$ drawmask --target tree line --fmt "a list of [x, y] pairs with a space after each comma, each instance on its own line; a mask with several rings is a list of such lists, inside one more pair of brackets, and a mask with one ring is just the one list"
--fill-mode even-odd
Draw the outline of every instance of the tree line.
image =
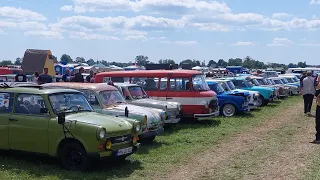
[[[242, 66], [246, 68], [253, 69], [279, 68], [283, 69], [299, 67], [303, 68], [312, 65], [307, 65], [306, 61], [302, 62], [298, 62], [297, 64], [291, 63], [287, 65], [279, 63], [265, 63], [261, 61], [254, 59], [249, 56], [243, 58], [231, 58], [228, 60], [220, 59], [216, 61], [214, 60], [209, 60], [207, 65], [205, 61], [201, 61], [194, 59], [187, 59], [180, 62], [179, 65], [185, 64], [189, 64], [193, 67], [197, 66], [217, 68], [223, 68], [227, 66]], [[114, 65], [120, 67], [124, 67], [129, 66], [135, 64], [142, 66], [146, 66], [146, 64], [157, 64], [150, 61], [148, 56], [141, 55], [135, 56], [134, 63], [130, 60], [128, 63], [116, 62], [115, 61], [109, 62], [105, 60], [100, 60], [96, 61], [90, 57], [87, 61], [84, 57], [77, 57], [73, 60], [70, 55], [63, 54], [58, 61], [57, 56], [52, 56], [52, 59], [57, 63], [59, 62], [63, 64], [72, 63], [86, 63], [91, 66], [92, 65], [101, 63], [106, 66]], [[0, 62], [0, 66], [15, 65], [21, 65], [23, 58], [18, 57], [14, 62], [10, 60], [4, 60]], [[161, 59], [156, 63], [160, 64], [176, 64], [175, 60], [169, 59]]]

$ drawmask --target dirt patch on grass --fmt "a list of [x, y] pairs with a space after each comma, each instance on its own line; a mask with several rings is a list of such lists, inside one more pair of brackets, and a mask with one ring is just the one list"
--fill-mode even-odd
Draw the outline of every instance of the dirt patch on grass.
[[302, 105], [302, 101], [298, 101], [297, 103], [286, 107], [272, 117], [267, 117], [262, 125], [255, 127], [244, 133], [234, 135], [228, 140], [219, 144], [212, 148], [204, 152], [199, 153], [195, 156], [187, 160], [182, 163], [178, 164], [176, 168], [173, 168], [173, 171], [168, 173], [167, 177], [161, 177], [161, 179], [203, 179], [218, 179], [220, 178], [213, 175], [220, 170], [230, 162], [235, 155], [246, 151], [250, 151], [254, 144], [259, 144], [263, 136], [270, 131], [271, 131], [280, 127], [284, 124], [291, 123], [295, 118], [301, 114]]

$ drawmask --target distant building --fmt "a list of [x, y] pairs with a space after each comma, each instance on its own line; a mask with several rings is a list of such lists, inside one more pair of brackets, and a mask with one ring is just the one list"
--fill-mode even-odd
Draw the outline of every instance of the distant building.
[[55, 76], [54, 61], [52, 54], [50, 50], [43, 50], [31, 49], [27, 49], [25, 52], [22, 63], [21, 68], [25, 74], [32, 74], [37, 71], [37, 72], [42, 73], [44, 68], [48, 68], [48, 74], [52, 75], [50, 76]]

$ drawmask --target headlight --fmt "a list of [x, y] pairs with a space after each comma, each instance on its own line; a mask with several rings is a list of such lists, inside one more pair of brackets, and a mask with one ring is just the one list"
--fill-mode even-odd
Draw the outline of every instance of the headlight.
[[98, 132], [97, 134], [97, 138], [100, 140], [104, 139], [106, 136], [106, 129], [105, 128], [101, 128]]
[[178, 110], [181, 111], [181, 104], [178, 104]]
[[209, 108], [209, 104], [208, 101], [205, 101], [205, 108]]
[[141, 124], [140, 123], [136, 123], [135, 127], [135, 131], [138, 132], [141, 130]]

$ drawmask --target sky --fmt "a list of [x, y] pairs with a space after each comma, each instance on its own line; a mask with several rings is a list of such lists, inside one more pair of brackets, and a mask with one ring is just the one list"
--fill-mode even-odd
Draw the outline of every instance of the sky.
[[69, 54], [72, 58], [81, 57], [88, 59], [122, 62], [133, 61], [138, 54], [148, 56], [150, 61], [156, 62], [160, 59], [172, 59], [179, 63], [185, 59], [196, 59], [202, 61], [225, 59], [250, 56], [254, 59], [265, 62], [286, 63], [296, 63], [300, 61], [305, 61], [309, 64], [319, 64], [320, 30], [320, 0], [226, 0], [222, 1], [192, 0], [49, 0], [0, 0], [0, 60], [10, 59], [14, 60], [18, 57], [22, 57], [26, 49], [50, 49], [55, 56], [60, 58], [62, 54]]

